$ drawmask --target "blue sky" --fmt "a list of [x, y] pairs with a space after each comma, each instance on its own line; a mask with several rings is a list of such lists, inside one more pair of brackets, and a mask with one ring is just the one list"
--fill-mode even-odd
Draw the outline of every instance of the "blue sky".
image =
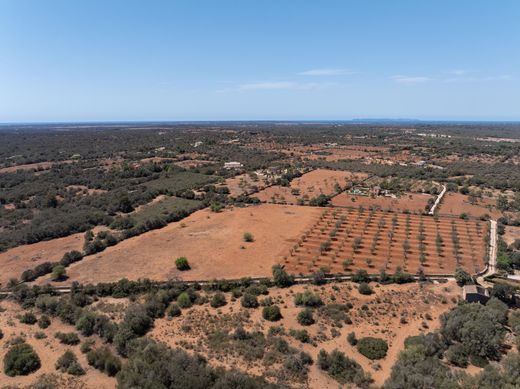
[[176, 1], [90, 0], [0, 0], [0, 122], [60, 121], [290, 119], [411, 118], [445, 120], [520, 120], [520, 0], [359, 1], [249, 0]]

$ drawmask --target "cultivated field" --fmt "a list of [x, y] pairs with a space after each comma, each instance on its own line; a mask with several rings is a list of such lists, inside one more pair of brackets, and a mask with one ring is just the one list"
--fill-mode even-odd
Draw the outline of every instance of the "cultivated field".
[[331, 199], [331, 204], [335, 206], [344, 207], [357, 207], [362, 206], [367, 208], [384, 210], [399, 211], [408, 211], [416, 213], [422, 213], [429, 208], [429, 200], [435, 198], [428, 194], [422, 194], [406, 193], [399, 197], [394, 198], [383, 196], [369, 197], [371, 196], [354, 195], [344, 192]]
[[[157, 280], [165, 280], [177, 277], [187, 280], [204, 280], [264, 276], [270, 276], [272, 264], [281, 262], [283, 257], [306, 229], [310, 228], [322, 211], [318, 208], [283, 206], [263, 204], [263, 205], [240, 208], [214, 213], [207, 209], [196, 212], [183, 220], [123, 241], [117, 245], [109, 248], [102, 252], [88, 257], [68, 268], [69, 282], [93, 283], [115, 281], [125, 277], [130, 279], [149, 278]], [[175, 258], [186, 255], [192, 269], [186, 272], [179, 272], [175, 266]], [[243, 239], [244, 232], [252, 232], [255, 242], [246, 243]], [[48, 278], [38, 281], [48, 283]]]
[[[411, 273], [417, 273], [421, 267], [426, 274], [452, 274], [458, 265], [473, 273], [483, 270], [487, 251], [485, 238], [488, 232], [488, 223], [478, 220], [465, 220], [447, 217], [434, 218], [420, 215], [351, 209], [341, 209], [337, 208], [324, 211], [313, 227], [305, 231], [287, 255], [285, 262], [288, 272], [308, 274], [324, 266], [330, 268], [331, 272], [349, 272], [359, 269], [365, 269], [370, 273], [378, 273], [383, 267], [388, 272], [394, 272], [398, 266]], [[344, 260], [352, 262], [345, 266]]]

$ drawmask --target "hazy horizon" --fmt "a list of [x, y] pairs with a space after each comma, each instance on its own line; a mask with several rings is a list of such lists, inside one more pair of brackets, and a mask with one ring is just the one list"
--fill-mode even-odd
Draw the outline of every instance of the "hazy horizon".
[[330, 1], [319, 3], [309, 1], [287, 2], [269, 1], [254, 3], [225, 0], [217, 2], [123, 1], [4, 0], [0, 4], [0, 50], [4, 55], [0, 64], [0, 123], [200, 121], [337, 121], [364, 118], [433, 121], [519, 121], [520, 81], [520, 35], [517, 27], [520, 16], [520, 3], [512, 0], [496, 3], [480, 0], [421, 2], [399, 1]]

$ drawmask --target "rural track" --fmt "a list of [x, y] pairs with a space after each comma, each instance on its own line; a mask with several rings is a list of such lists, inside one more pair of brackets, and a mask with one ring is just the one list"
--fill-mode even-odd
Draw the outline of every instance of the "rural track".
[[[158, 288], [169, 286], [176, 283], [191, 286], [197, 285], [201, 286], [210, 285], [220, 282], [239, 283], [243, 281], [243, 278], [239, 279], [209, 280], [194, 280], [190, 281], [174, 280], [165, 281], [154, 283]], [[338, 275], [334, 276], [327, 276], [323, 278], [325, 282], [339, 282], [350, 281], [353, 276], [351, 275]], [[445, 275], [426, 275], [425, 278], [431, 281], [454, 280], [453, 274], [447, 274]], [[310, 276], [298, 276], [294, 277], [294, 284], [310, 284], [313, 282], [314, 278]], [[67, 294], [71, 292], [71, 286], [56, 286], [51, 289], [58, 294]], [[252, 284], [258, 284], [262, 282], [271, 281], [271, 278], [263, 277], [257, 277], [248, 279]], [[14, 293], [10, 290], [0, 290], [0, 296], [9, 296]], [[419, 281], [419, 276], [413, 276], [415, 281]], [[369, 277], [379, 277], [375, 274], [370, 274]]]
[[497, 220], [490, 220], [490, 231], [489, 254], [489, 260], [484, 271], [480, 274], [479, 274], [477, 278], [477, 282], [481, 285], [486, 286], [492, 286], [484, 279], [487, 277], [492, 275], [496, 273], [497, 248]]

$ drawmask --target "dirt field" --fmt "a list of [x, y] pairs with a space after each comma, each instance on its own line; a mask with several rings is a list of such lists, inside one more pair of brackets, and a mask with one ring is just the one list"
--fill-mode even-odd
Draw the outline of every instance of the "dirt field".
[[[5, 335], [0, 341], [0, 361], [8, 351], [8, 342], [18, 336], [24, 337], [27, 343], [32, 346], [41, 359], [42, 368], [27, 376], [8, 377], [4, 373], [4, 368], [0, 369], [0, 386], [19, 387], [34, 384], [43, 374], [54, 374], [57, 382], [56, 389], [86, 389], [90, 388], [111, 389], [116, 388], [116, 380], [93, 368], [88, 365], [85, 355], [81, 353], [79, 345], [73, 346], [62, 345], [53, 335], [57, 332], [73, 332], [75, 327], [63, 324], [59, 319], [54, 318], [48, 328], [43, 330], [36, 325], [21, 324], [17, 318], [23, 311], [18, 304], [8, 301], [1, 301], [0, 306], [5, 310], [0, 315], [0, 327]], [[75, 377], [60, 372], [55, 369], [55, 364], [58, 359], [67, 349], [72, 350], [77, 357], [81, 365], [86, 371], [86, 375], [79, 377]], [[38, 339], [34, 336], [36, 332], [42, 332], [47, 336], [43, 339]], [[99, 347], [103, 343], [95, 336], [91, 336]]]
[[478, 199], [474, 204], [471, 204], [468, 196], [458, 193], [446, 193], [439, 206], [436, 212], [440, 215], [454, 215], [458, 216], [463, 213], [465, 213], [470, 216], [476, 217], [480, 217], [485, 215], [489, 215], [493, 218], [498, 218], [502, 216], [501, 212], [495, 208], [496, 201], [489, 198]]
[[[135, 279], [147, 277], [159, 280], [165, 280], [176, 277], [188, 280], [266, 276], [270, 275], [272, 265], [280, 262], [306, 228], [310, 228], [321, 212], [318, 208], [269, 205], [259, 205], [213, 213], [207, 209], [196, 212], [184, 220], [124, 241], [98, 254], [86, 258], [68, 268], [67, 272], [70, 278], [65, 282], [79, 281], [83, 283], [92, 283], [116, 281], [124, 277]], [[175, 258], [186, 255], [193, 270], [182, 272], [177, 270], [174, 263]], [[251, 232], [256, 240], [250, 243], [243, 242], [243, 232]], [[48, 282], [48, 279], [42, 278], [39, 282]]]
[[41, 263], [49, 261], [59, 261], [65, 252], [73, 250], [81, 251], [84, 243], [84, 233], [78, 233], [63, 238], [59, 238], [48, 241], [44, 241], [33, 244], [20, 246], [9, 250], [0, 254], [0, 267], [2, 270], [0, 273], [0, 282], [2, 287], [5, 287], [10, 278], [19, 278], [22, 272], [28, 269], [33, 268]]
[[318, 169], [305, 174], [298, 178], [294, 179], [289, 187], [273, 186], [259, 192], [253, 196], [264, 202], [296, 204], [299, 198], [306, 200], [321, 195], [319, 194], [331, 195], [336, 193], [336, 184], [343, 188], [347, 185], [346, 184], [355, 180], [362, 180], [366, 178], [368, 174], [360, 173], [354, 173], [346, 171], [338, 171], [322, 169]]
[[0, 167], [0, 174], [5, 173], [11, 173], [15, 172], [19, 170], [34, 170], [39, 171], [51, 169], [50, 168], [55, 165], [58, 164], [72, 163], [74, 161], [68, 160], [64, 161], [56, 162], [43, 162], [28, 164], [18, 165], [6, 167]]
[[429, 199], [434, 199], [434, 197], [428, 194], [419, 194], [407, 193], [400, 197], [394, 198], [383, 196], [378, 196], [373, 198], [369, 196], [353, 195], [344, 192], [332, 198], [331, 204], [335, 206], [348, 207], [357, 207], [362, 206], [368, 208], [397, 211], [406, 211], [422, 213], [427, 208]]
[[[348, 273], [362, 268], [371, 273], [378, 273], [383, 267], [388, 272], [394, 272], [398, 266], [415, 275], [422, 266], [425, 274], [452, 274], [458, 265], [473, 273], [483, 270], [487, 248], [484, 240], [488, 230], [488, 223], [477, 220], [463, 220], [458, 218], [442, 217], [436, 220], [431, 217], [419, 215], [355, 209], [336, 209], [325, 210], [312, 228], [306, 230], [295, 245], [290, 249], [285, 261], [287, 270], [295, 274], [309, 274], [324, 266], [329, 267], [333, 273], [342, 272]], [[345, 269], [342, 262], [348, 259], [353, 263]], [[458, 238], [458, 243], [453, 242], [453, 234], [454, 229]], [[405, 242], [409, 243], [405, 253]], [[437, 244], [438, 235], [442, 241]], [[420, 239], [422, 230], [422, 245]], [[454, 256], [457, 251], [458, 259]]]
[[254, 179], [248, 174], [243, 174], [231, 178], [227, 178], [224, 185], [228, 187], [230, 191], [230, 196], [236, 197], [243, 194], [247, 194], [251, 193], [256, 189], [262, 189], [267, 185], [261, 178]]
[[[313, 292], [320, 295], [325, 304], [335, 303], [342, 304], [351, 303], [354, 307], [347, 313], [353, 324], [335, 327], [330, 319], [320, 314], [315, 314], [316, 324], [305, 327], [298, 324], [296, 318], [301, 308], [294, 305], [294, 293], [303, 292], [307, 286], [297, 285], [287, 289], [270, 289], [269, 296], [280, 306], [283, 318], [275, 323], [265, 321], [261, 316], [261, 309], [250, 310], [241, 307], [239, 300], [231, 301], [227, 293], [228, 304], [218, 310], [205, 306], [196, 306], [184, 311], [181, 317], [172, 319], [158, 319], [151, 333], [152, 337], [173, 347], [184, 347], [190, 352], [199, 352], [206, 356], [211, 364], [228, 367], [232, 366], [250, 373], [267, 376], [276, 375], [276, 366], [266, 365], [257, 361], [248, 362], [218, 347], [210, 347], [207, 340], [209, 335], [217, 331], [232, 332], [240, 325], [249, 331], [253, 330], [266, 332], [273, 325], [284, 327], [286, 333], [283, 337], [294, 347], [307, 352], [316, 360], [319, 349], [330, 351], [336, 348], [344, 352], [359, 363], [367, 373], [371, 373], [376, 385], [381, 385], [389, 375], [399, 353], [403, 348], [406, 337], [428, 332], [438, 328], [440, 315], [453, 307], [452, 298], [460, 295], [460, 288], [454, 282], [450, 283], [422, 286], [415, 284], [377, 286], [373, 283], [375, 294], [368, 296], [361, 295], [357, 290], [357, 284], [348, 283], [330, 284], [321, 287], [309, 286]], [[361, 354], [345, 340], [350, 331], [355, 333], [358, 339], [364, 336], [373, 336], [383, 338], [388, 342], [389, 348], [387, 356], [378, 362], [379, 367]], [[310, 367], [308, 384], [310, 388], [338, 388], [338, 383], [325, 374], [315, 364]], [[304, 329], [308, 331], [315, 345], [300, 342], [288, 335], [289, 329]], [[368, 309], [361, 309], [365, 304]]]

